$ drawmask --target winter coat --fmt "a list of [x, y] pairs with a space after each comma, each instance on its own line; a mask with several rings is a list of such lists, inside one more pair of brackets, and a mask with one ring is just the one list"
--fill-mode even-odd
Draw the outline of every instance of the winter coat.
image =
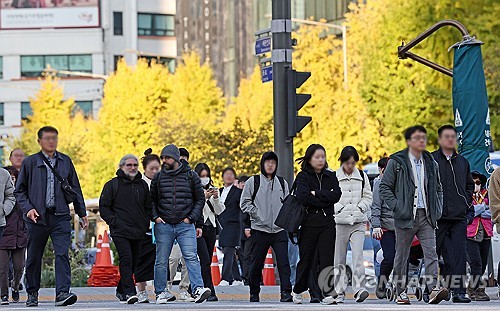
[[[490, 178], [489, 189], [489, 204], [490, 210], [492, 214], [492, 219], [494, 224], [500, 224], [500, 168], [495, 169]], [[500, 225], [496, 226], [497, 233], [500, 233]]]
[[101, 218], [108, 224], [112, 237], [121, 237], [129, 239], [143, 239], [150, 225], [152, 202], [147, 183], [142, 179], [142, 175], [138, 173], [133, 180], [130, 180], [120, 168], [116, 173], [117, 177], [107, 182], [104, 187], [99, 200], [99, 210]]
[[[220, 214], [219, 219], [222, 229], [219, 235], [219, 246], [224, 247], [235, 247], [240, 245], [241, 231], [242, 224], [241, 221], [241, 216], [242, 212], [239, 206], [242, 190], [232, 185], [224, 202], [225, 210]], [[222, 194], [223, 188], [220, 189], [220, 194]]]
[[488, 206], [489, 204], [488, 191], [485, 187], [478, 192], [474, 194], [473, 201], [472, 203], [474, 207], [474, 217], [471, 222], [467, 227], [467, 238], [474, 238], [478, 233], [481, 224], [483, 226], [486, 237], [493, 237], [493, 223], [491, 219], [491, 212]]
[[[342, 195], [339, 202], [335, 204], [335, 220], [337, 224], [349, 224], [351, 225], [367, 221], [367, 215], [372, 203], [372, 193], [369, 180], [366, 174], [362, 175], [356, 167], [350, 177], [344, 171], [341, 166], [336, 172], [336, 174], [342, 193]], [[363, 179], [364, 177], [364, 188], [363, 185]]]
[[12, 211], [16, 202], [14, 195], [14, 187], [10, 173], [4, 168], [0, 168], [0, 227], [6, 226], [6, 218]]
[[217, 227], [216, 218], [216, 216], [219, 216], [226, 208], [224, 204], [220, 201], [220, 198], [215, 199], [212, 195], [207, 201], [206, 199], [205, 204], [203, 210], [203, 217], [199, 220], [198, 221], [202, 220], [202, 226], [206, 224], [208, 219], [209, 222], [212, 227]]
[[[324, 170], [318, 174], [310, 169], [300, 171], [296, 178], [296, 196], [298, 200], [305, 208], [306, 212], [302, 220], [302, 226], [309, 226], [322, 227], [327, 225], [334, 224], [334, 205], [340, 200], [342, 193], [335, 173], [327, 170]], [[314, 195], [310, 192], [315, 191]]]
[[185, 165], [181, 163], [177, 169], [173, 170], [167, 170], [163, 169], [157, 173], [151, 184], [151, 196], [153, 200], [153, 219], [160, 217], [167, 223], [172, 224], [177, 224], [188, 218], [194, 225], [202, 216], [202, 212], [205, 202], [205, 198], [204, 193], [199, 176]]
[[[413, 224], [416, 214], [417, 207], [414, 203], [416, 192], [416, 186], [410, 161], [408, 149], [405, 149], [390, 156], [386, 169], [380, 185], [380, 195], [394, 213], [395, 227], [406, 229], [413, 228]], [[440, 181], [438, 165], [430, 153], [426, 151], [422, 154], [425, 170], [424, 177], [426, 200], [427, 205], [426, 207], [427, 217], [434, 228], [437, 228], [437, 220], [441, 218], [443, 202], [443, 191]]]
[[[17, 202], [22, 209], [25, 221], [33, 223], [26, 215], [31, 209], [35, 209], [40, 215], [36, 223], [40, 225], [45, 225], [47, 181], [47, 168], [43, 160], [44, 154], [40, 151], [39, 153], [29, 156], [23, 160], [22, 167], [16, 183], [15, 196]], [[86, 216], [86, 209], [84, 200], [77, 174], [71, 159], [66, 155], [60, 152], [56, 152], [56, 162], [55, 169], [61, 177], [67, 179], [70, 186], [74, 189], [77, 194], [77, 200], [72, 203], [76, 214], [80, 217]], [[60, 183], [56, 177], [55, 188], [55, 200], [56, 204], [55, 215], [65, 216], [70, 214], [69, 206], [66, 202]]]
[[373, 202], [371, 208], [371, 212], [370, 223], [373, 228], [381, 228], [387, 230], [394, 231], [395, 229], [393, 213], [393, 210], [391, 210], [382, 198], [380, 194], [380, 186], [381, 180], [378, 176], [374, 181], [373, 186]]
[[[241, 210], [249, 214], [251, 219], [251, 228], [268, 233], [276, 233], [284, 230], [274, 224], [274, 223], [282, 206], [282, 202], [289, 192], [288, 182], [284, 181], [285, 186], [283, 190], [275, 171], [270, 178], [267, 178], [264, 167], [264, 162], [269, 159], [273, 159], [277, 161], [277, 155], [273, 152], [267, 152], [262, 156], [261, 163], [261, 175], [253, 176], [246, 181], [241, 198], [240, 205]], [[251, 200], [254, 192], [254, 178], [260, 178], [260, 186], [258, 190], [254, 201]]]
[[474, 210], [472, 206], [472, 197], [474, 190], [474, 182], [471, 174], [469, 162], [461, 155], [454, 153], [449, 161], [443, 153], [441, 149], [431, 153], [439, 166], [440, 178], [443, 190], [443, 211], [440, 220], [461, 220], [468, 219], [470, 222], [474, 216]]
[[0, 249], [6, 250], [19, 249], [27, 247], [28, 241], [28, 237], [27, 226], [23, 218], [22, 212], [18, 204], [16, 204], [13, 210], [6, 218], [6, 225], [4, 228], [3, 234], [0, 239]]

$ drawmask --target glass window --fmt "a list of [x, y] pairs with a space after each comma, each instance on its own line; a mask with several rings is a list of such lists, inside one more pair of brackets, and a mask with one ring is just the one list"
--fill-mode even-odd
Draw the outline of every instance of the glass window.
[[117, 69], [118, 64], [121, 58], [122, 60], [123, 56], [121, 55], [114, 55], [113, 59], [114, 65], [114, 71], [118, 70]]
[[161, 57], [149, 56], [141, 56], [141, 58], [145, 59], [150, 63], [152, 59], [156, 60], [157, 63], [162, 64], [167, 67], [172, 74], [175, 70], [175, 67], [176, 63], [174, 58]]
[[91, 101], [75, 101], [75, 105], [73, 113], [75, 113], [78, 111], [83, 113], [86, 118], [92, 118], [93, 116], [93, 102]]
[[174, 36], [174, 28], [175, 28], [173, 15], [156, 14], [142, 13], [138, 13], [138, 35], [143, 36]]
[[4, 125], [4, 103], [0, 103], [0, 125]]
[[32, 114], [32, 109], [30, 103], [31, 102], [22, 102], [21, 105], [21, 116], [22, 120], [27, 121], [28, 121], [28, 116], [29, 118]]
[[88, 54], [84, 55], [49, 55], [25, 56], [21, 56], [21, 77], [39, 77], [45, 69], [49, 64], [51, 68], [59, 70], [76, 71], [91, 73], [92, 71], [92, 55]]
[[119, 36], [123, 35], [123, 16], [122, 12], [113, 12], [114, 34], [114, 35]]

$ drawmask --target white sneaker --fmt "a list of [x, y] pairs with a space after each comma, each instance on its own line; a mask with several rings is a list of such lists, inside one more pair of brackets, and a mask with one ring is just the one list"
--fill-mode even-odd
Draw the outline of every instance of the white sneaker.
[[149, 303], [148, 295], [147, 291], [139, 291], [137, 296], [138, 298], [138, 303]]
[[321, 304], [326, 305], [330, 305], [335, 304], [337, 303], [336, 299], [331, 296], [327, 296], [321, 300]]
[[337, 304], [342, 303], [344, 303], [345, 297], [345, 293], [340, 293], [335, 299], [335, 300]]
[[222, 280], [219, 284], [218, 286], [230, 286], [229, 282], [225, 280]]
[[292, 295], [293, 303], [296, 304], [302, 304], [303, 300], [302, 294], [297, 294], [293, 292], [292, 291]]
[[188, 302], [194, 302], [194, 298], [187, 292], [186, 291], [182, 291], [181, 293], [180, 291], [179, 297], [179, 301]]
[[365, 289], [361, 289], [354, 295], [355, 299], [355, 300], [357, 303], [361, 303], [365, 301], [369, 296], [369, 294], [367, 290]]
[[208, 288], [198, 287], [200, 288], [197, 288], [194, 294], [194, 302], [196, 303], [200, 303], [206, 300], [211, 294], [211, 290]]
[[230, 286], [244, 286], [244, 283], [241, 281], [233, 281], [232, 285]]
[[168, 302], [173, 301], [176, 299], [174, 295], [173, 295], [168, 291], [164, 291], [157, 295], [156, 300], [156, 304], [165, 304]]

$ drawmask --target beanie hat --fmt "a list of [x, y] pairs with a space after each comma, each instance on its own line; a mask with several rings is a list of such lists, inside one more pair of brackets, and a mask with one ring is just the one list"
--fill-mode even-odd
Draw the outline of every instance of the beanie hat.
[[175, 161], [180, 162], [180, 152], [177, 146], [173, 145], [174, 144], [169, 144], [162, 149], [160, 157], [169, 157], [174, 159]]

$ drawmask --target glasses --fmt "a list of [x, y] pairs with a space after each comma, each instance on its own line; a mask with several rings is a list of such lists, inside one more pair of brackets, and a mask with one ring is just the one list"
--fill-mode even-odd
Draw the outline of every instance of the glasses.
[[129, 163], [124, 165], [127, 167], [138, 167], [139, 165], [140, 164], [134, 163], [135, 164]]

